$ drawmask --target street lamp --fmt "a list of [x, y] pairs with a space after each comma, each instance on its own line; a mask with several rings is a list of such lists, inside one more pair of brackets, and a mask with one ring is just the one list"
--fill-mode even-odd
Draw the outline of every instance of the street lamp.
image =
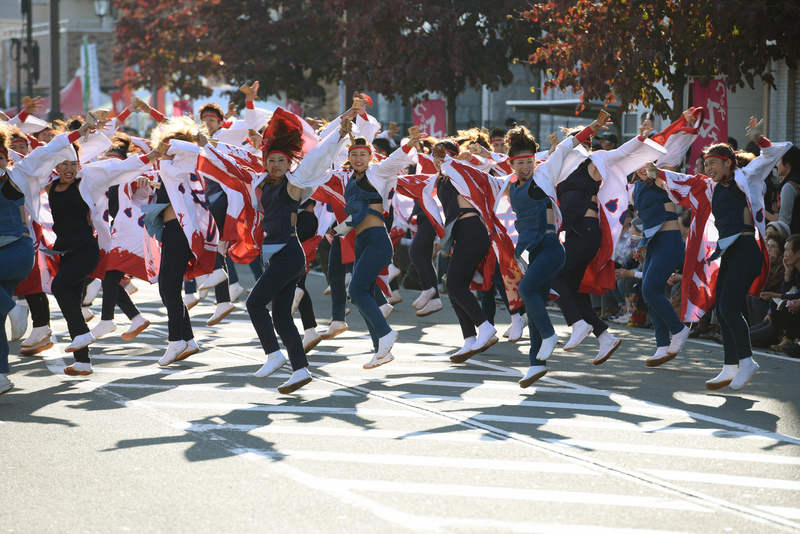
[[101, 25], [102, 27], [102, 20], [108, 13], [110, 2], [110, 0], [93, 0], [94, 7], [95, 13], [100, 19]]

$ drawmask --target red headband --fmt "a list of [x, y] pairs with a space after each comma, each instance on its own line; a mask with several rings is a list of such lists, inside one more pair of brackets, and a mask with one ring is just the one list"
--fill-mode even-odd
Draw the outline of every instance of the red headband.
[[0, 154], [3, 154], [8, 160], [8, 151], [6, 149], [2, 148], [0, 148]]
[[354, 150], [358, 149], [362, 149], [367, 150], [371, 155], [373, 152], [372, 147], [367, 145], [351, 145], [348, 149], [348, 154]]
[[200, 119], [202, 120], [208, 117], [211, 117], [216, 119], [222, 122], [223, 119], [222, 119], [214, 112], [209, 111], [201, 115]]
[[28, 139], [23, 137], [17, 137], [10, 140], [9, 143], [12, 144], [16, 142], [23, 142], [27, 145], [31, 144], [30, 143]]
[[730, 158], [726, 156], [714, 154], [709, 154], [703, 157], [708, 158], [717, 158], [725, 160], [732, 161], [731, 158]]
[[441, 147], [447, 152], [455, 156], [459, 155], [458, 154], [457, 152], [444, 146]]
[[523, 155], [510, 157], [509, 156], [508, 161], [512, 161], [520, 159], [526, 159], [530, 158], [531, 159], [535, 158], [535, 155], [531, 154], [532, 155]]
[[268, 152], [263, 158], [265, 163], [269, 156], [273, 154], [280, 154], [284, 155], [287, 159], [287, 160], [291, 162], [293, 160], [292, 159], [289, 154], [286, 153], [282, 151], [276, 150], [275, 150]]

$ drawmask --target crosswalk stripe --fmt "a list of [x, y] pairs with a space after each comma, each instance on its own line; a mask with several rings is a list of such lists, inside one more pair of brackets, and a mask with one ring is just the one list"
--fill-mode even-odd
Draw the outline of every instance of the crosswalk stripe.
[[796, 491], [800, 490], [800, 482], [787, 480], [733, 475], [666, 470], [652, 469], [642, 469], [642, 471], [657, 477], [668, 480], [686, 482], [696, 482], [714, 484], [742, 486], [754, 488], [765, 488], [783, 490]]
[[[101, 384], [105, 387], [109, 388], [140, 389], [171, 390], [177, 392], [210, 392], [243, 393], [254, 394], [267, 392], [274, 394], [279, 395], [277, 388], [260, 388], [256, 386], [234, 386], [212, 385], [188, 384], [140, 384], [109, 382]], [[342, 390], [337, 390], [315, 389], [312, 387], [307, 387], [294, 393], [294, 395], [305, 396], [335, 396], [356, 397], [356, 394]]]
[[800, 519], [800, 508], [781, 507], [775, 506], [756, 506], [755, 508], [789, 519]]
[[709, 513], [713, 510], [687, 501], [645, 496], [562, 491], [558, 490], [541, 490], [487, 486], [472, 486], [445, 484], [396, 482], [383, 480], [328, 479], [334, 484], [343, 488], [358, 491], [398, 493], [417, 495], [434, 495], [438, 497], [463, 497], [485, 499], [515, 500], [608, 506], [632, 507], [647, 509], [666, 509]]
[[167, 408], [214, 410], [222, 411], [229, 413], [233, 411], [242, 410], [256, 412], [312, 414], [379, 416], [386, 417], [421, 418], [425, 416], [416, 412], [408, 410], [395, 410], [364, 408], [327, 407], [282, 405], [278, 406], [247, 403], [220, 403], [182, 402], [152, 401], [144, 401], [148, 406]]

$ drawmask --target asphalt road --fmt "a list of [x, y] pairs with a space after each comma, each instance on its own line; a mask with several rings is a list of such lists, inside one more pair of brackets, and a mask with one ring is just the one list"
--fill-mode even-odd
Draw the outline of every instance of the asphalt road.
[[[213, 311], [213, 294], [190, 312], [202, 352], [162, 370], [156, 363], [166, 345], [166, 321], [156, 288], [137, 281], [140, 290], [133, 298], [154, 325], [131, 343], [119, 338], [129, 323], [117, 312], [118, 330], [91, 347], [94, 374], [84, 378], [64, 377], [66, 325], [52, 300], [57, 346], [39, 357], [18, 357], [19, 342], [11, 344], [14, 390], [0, 398], [0, 532], [367, 532], [700, 533], [767, 533], [800, 531], [800, 361], [760, 352], [755, 356], [762, 369], [744, 391], [706, 391], [703, 382], [717, 374], [722, 362], [721, 346], [691, 339], [682, 355], [658, 369], [647, 369], [643, 360], [655, 350], [651, 330], [614, 327], [624, 345], [602, 366], [591, 365], [598, 346], [592, 337], [571, 354], [556, 348], [546, 378], [524, 391], [516, 383], [527, 368], [527, 343], [502, 342], [463, 365], [450, 364], [447, 356], [463, 344], [447, 298], [444, 311], [419, 320], [410, 304], [419, 292], [407, 291], [388, 321], [400, 334], [394, 362], [370, 371], [362, 369], [372, 350], [363, 322], [355, 311], [347, 317], [351, 330], [309, 354], [314, 381], [294, 395], [280, 395], [275, 388], [288, 377], [288, 368], [261, 381], [252, 377], [265, 358], [242, 304], [223, 324], [210, 328], [204, 324]], [[318, 319], [330, 317], [329, 301], [322, 294], [324, 278], [308, 277]], [[497, 310], [500, 333], [510, 324], [507, 312]], [[553, 315], [563, 343], [568, 335], [562, 317]]]

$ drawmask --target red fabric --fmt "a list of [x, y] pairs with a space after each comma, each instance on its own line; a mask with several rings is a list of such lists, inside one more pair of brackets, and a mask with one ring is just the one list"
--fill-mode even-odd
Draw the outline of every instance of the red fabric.
[[[680, 132], [694, 133], [696, 132], [696, 128], [689, 127], [684, 115], [682, 114], [679, 119], [660, 132], [652, 136], [652, 140], [662, 146], [665, 146], [667, 141], [671, 136]], [[704, 108], [700, 107], [693, 107], [688, 111], [697, 118], [696, 124], [701, 124], [704, 113]]]
[[68, 134], [68, 142], [71, 144], [76, 142], [81, 137], [81, 133], [77, 130], [73, 131]]
[[342, 265], [347, 265], [355, 262], [355, 245], [356, 231], [352, 229], [348, 234], [341, 238], [341, 249]]
[[130, 113], [129, 109], [125, 108], [122, 112], [117, 115], [117, 119], [121, 124], [125, 122], [130, 115]]
[[432, 175], [439, 174], [434, 164], [432, 156], [425, 154], [420, 154], [419, 158], [420, 174]]
[[157, 123], [161, 123], [165, 118], [165, 115], [156, 109], [155, 108], [151, 108], [150, 115], [150, 117], [154, 119]]
[[445, 235], [445, 230], [442, 224], [441, 217], [437, 216], [439, 212], [438, 206], [433, 199], [434, 190], [429, 188], [431, 194], [425, 194], [424, 189], [430, 186], [430, 182], [435, 180], [435, 176], [419, 174], [420, 175], [407, 175], [399, 176], [396, 188], [396, 192], [401, 195], [417, 200], [424, 213], [433, 226], [437, 235], [441, 240]]
[[322, 239], [322, 235], [315, 235], [315, 236], [302, 242], [301, 245], [304, 251], [306, 259], [306, 267], [305, 269], [307, 273], [311, 263], [315, 260], [317, 252], [317, 248], [320, 243]]
[[392, 227], [391, 231], [389, 232], [389, 236], [393, 246], [394, 250], [396, 250], [402, 239], [405, 235], [405, 230], [401, 228], [397, 227]]
[[601, 211], [600, 217], [601, 235], [601, 246], [598, 252], [588, 266], [585, 272], [579, 291], [582, 293], [604, 294], [608, 289], [614, 289], [616, 286], [615, 271], [615, 265], [613, 259], [613, 241], [610, 228], [605, 213]]

